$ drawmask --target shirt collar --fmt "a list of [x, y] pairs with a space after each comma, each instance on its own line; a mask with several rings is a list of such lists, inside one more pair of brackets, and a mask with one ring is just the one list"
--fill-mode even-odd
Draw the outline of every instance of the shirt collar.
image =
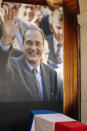
[[[32, 71], [34, 68], [27, 60], [25, 57], [25, 60], [30, 70]], [[40, 63], [36, 68], [38, 72], [39, 74], [40, 72]]]

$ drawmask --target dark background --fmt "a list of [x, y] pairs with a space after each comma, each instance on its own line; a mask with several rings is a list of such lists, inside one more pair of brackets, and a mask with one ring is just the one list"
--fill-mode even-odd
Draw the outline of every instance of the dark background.
[[0, 131], [27, 131], [28, 127], [29, 119], [29, 114], [30, 110], [43, 109], [50, 110], [58, 112], [62, 112], [62, 102], [12, 102], [14, 103], [9, 102], [5, 103], [6, 102], [1, 102], [0, 105]]

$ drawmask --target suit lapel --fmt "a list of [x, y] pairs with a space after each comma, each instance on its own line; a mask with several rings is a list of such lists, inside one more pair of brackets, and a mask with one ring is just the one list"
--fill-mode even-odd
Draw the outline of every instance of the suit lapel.
[[[23, 66], [22, 71], [23, 76], [22, 74], [23, 77], [22, 80], [23, 78], [23, 83], [25, 83], [25, 87], [27, 90], [27, 92], [29, 87], [29, 90], [33, 96], [35, 100], [35, 101], [39, 101], [39, 98], [37, 92], [36, 94], [36, 89], [33, 75], [26, 62], [24, 56], [22, 56], [22, 58], [21, 63], [22, 61], [21, 66]], [[44, 101], [49, 101], [50, 100], [51, 86], [50, 76], [49, 71], [45, 65], [41, 63], [41, 73], [43, 85], [43, 95]]]
[[43, 93], [44, 99], [45, 101], [49, 101], [50, 99], [50, 90], [51, 84], [50, 86], [51, 82], [50, 84], [50, 78], [49, 73], [46, 67], [46, 66], [41, 63], [41, 72], [43, 83]]
[[28, 90], [30, 94], [31, 94], [35, 101], [39, 100], [38, 94], [36, 93], [36, 89], [34, 79], [34, 77], [31, 70], [29, 68], [25, 60], [24, 56], [22, 56], [22, 60], [23, 68], [22, 67], [23, 71], [22, 69], [23, 76], [23, 80], [25, 85], [25, 87], [27, 90], [27, 92]]

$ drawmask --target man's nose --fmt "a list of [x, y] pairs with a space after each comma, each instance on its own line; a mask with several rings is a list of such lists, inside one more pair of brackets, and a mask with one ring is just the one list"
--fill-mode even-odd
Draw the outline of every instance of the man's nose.
[[32, 50], [36, 50], [36, 46], [34, 45], [32, 45], [31, 48]]

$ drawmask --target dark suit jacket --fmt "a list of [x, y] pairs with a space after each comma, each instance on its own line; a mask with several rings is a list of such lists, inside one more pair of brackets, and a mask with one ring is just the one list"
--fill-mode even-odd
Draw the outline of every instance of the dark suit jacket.
[[[0, 76], [0, 85], [2, 90], [0, 91], [0, 100], [3, 101], [40, 101], [39, 97], [38, 99], [38, 94], [36, 94], [36, 91], [34, 79], [32, 72], [29, 69], [26, 63], [24, 56], [22, 54], [21, 56], [17, 58], [11, 57], [8, 60], [9, 54], [11, 52], [3, 52], [1, 49], [0, 51], [0, 74], [3, 74], [1, 75]], [[55, 71], [53, 69], [46, 65], [42, 63], [41, 64], [41, 70], [43, 83], [43, 87], [44, 101], [53, 101], [57, 100], [57, 75]], [[2, 98], [4, 99], [1, 100], [1, 98]]]
[[[50, 51], [49, 54], [48, 63], [51, 64], [57, 65], [58, 63], [57, 57], [55, 53], [53, 42], [53, 34], [49, 34], [51, 35], [46, 36], [47, 42], [48, 40], [49, 50]], [[62, 50], [63, 45], [62, 43], [61, 48]]]
[[53, 64], [55, 64], [56, 66], [57, 62], [57, 58], [54, 50], [53, 41], [53, 34], [49, 34], [51, 35], [46, 36], [46, 38], [48, 42], [50, 52], [49, 53], [48, 63]]
[[47, 36], [49, 35], [53, 32], [50, 31], [49, 20], [48, 22], [49, 15], [47, 15], [43, 17], [40, 23], [40, 27], [43, 31], [46, 37]]

